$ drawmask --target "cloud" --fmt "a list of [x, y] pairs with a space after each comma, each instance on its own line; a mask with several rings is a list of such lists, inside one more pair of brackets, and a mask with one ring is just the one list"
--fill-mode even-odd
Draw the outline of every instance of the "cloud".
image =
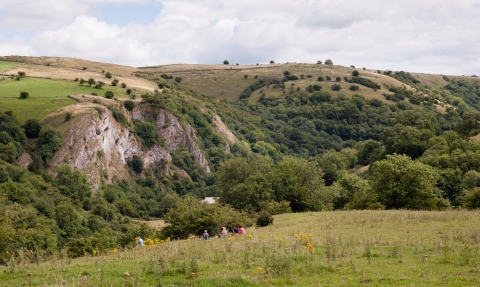
[[[337, 64], [371, 68], [452, 74], [479, 74], [479, 62], [480, 40], [477, 35], [480, 30], [480, 21], [476, 19], [480, 12], [480, 6], [476, 0], [394, 1], [370, 0], [361, 1], [343, 0], [256, 1], [196, 0], [159, 0], [163, 8], [151, 23], [141, 25], [133, 22], [122, 26], [97, 20], [95, 11], [103, 3], [139, 3], [152, 2], [145, 0], [127, 0], [120, 2], [111, 0], [93, 1], [64, 0], [61, 5], [49, 1], [38, 1], [25, 0], [11, 2], [3, 7], [3, 14], [9, 12], [4, 21], [25, 28], [36, 26], [41, 27], [34, 37], [23, 42], [24, 51], [38, 55], [69, 56], [138, 66], [175, 63], [220, 63], [226, 59], [233, 63], [266, 63], [273, 59], [277, 62], [313, 62], [330, 58]], [[45, 13], [23, 11], [27, 4], [37, 3], [36, 11], [45, 10]], [[0, 51], [11, 51], [1, 44]], [[50, 11], [44, 3], [50, 3]]]

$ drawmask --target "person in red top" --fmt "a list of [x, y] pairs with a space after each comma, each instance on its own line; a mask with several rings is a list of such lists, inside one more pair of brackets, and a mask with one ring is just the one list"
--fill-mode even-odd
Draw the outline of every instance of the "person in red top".
[[240, 226], [239, 230], [239, 234], [244, 235], [246, 234], [246, 232], [244, 228], [242, 227], [244, 226]]

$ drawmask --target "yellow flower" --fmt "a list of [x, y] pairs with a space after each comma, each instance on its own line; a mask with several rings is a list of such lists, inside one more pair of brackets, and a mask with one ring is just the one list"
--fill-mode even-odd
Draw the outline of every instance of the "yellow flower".
[[94, 250], [92, 251], [93, 255], [96, 255], [98, 253], [96, 252], [98, 251]]
[[348, 278], [349, 281], [353, 280], [351, 279], [353, 278]]
[[261, 267], [257, 267], [256, 270], [261, 271], [264, 269]]

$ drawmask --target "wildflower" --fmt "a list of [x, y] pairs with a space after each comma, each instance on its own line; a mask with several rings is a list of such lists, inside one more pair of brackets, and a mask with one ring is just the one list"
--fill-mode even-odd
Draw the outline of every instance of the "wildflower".
[[353, 278], [348, 278], [349, 281], [353, 280], [351, 279]]
[[97, 251], [95, 249], [92, 251], [93, 255], [96, 255], [97, 253]]
[[191, 276], [194, 278], [198, 277], [199, 273], [198, 275], [198, 272], [193, 272], [192, 271]]
[[261, 267], [257, 267], [256, 270], [261, 271], [264, 269]]

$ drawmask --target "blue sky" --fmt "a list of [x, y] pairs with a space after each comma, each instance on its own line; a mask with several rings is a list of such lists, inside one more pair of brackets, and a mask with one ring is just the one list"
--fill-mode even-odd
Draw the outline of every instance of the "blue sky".
[[141, 3], [137, 4], [133, 3], [126, 3], [122, 4], [108, 3], [100, 5], [99, 9], [100, 11], [97, 17], [98, 20], [106, 22], [110, 24], [115, 24], [119, 26], [125, 26], [131, 22], [135, 22], [143, 25], [147, 25], [153, 22], [158, 14], [160, 13], [163, 7], [161, 3], [155, 2], [151, 2], [149, 3]]
[[480, 0], [409, 0], [395, 1], [373, 0], [299, 0], [295, 1], [269, 0], [64, 0], [1, 0], [0, 5], [0, 55], [52, 56], [71, 57], [136, 66], [183, 63], [203, 63], [220, 64], [226, 59], [232, 63], [249, 64], [275, 62], [295, 62], [314, 63], [318, 60], [332, 59], [335, 64], [385, 70], [385, 69], [453, 75], [480, 75]]

